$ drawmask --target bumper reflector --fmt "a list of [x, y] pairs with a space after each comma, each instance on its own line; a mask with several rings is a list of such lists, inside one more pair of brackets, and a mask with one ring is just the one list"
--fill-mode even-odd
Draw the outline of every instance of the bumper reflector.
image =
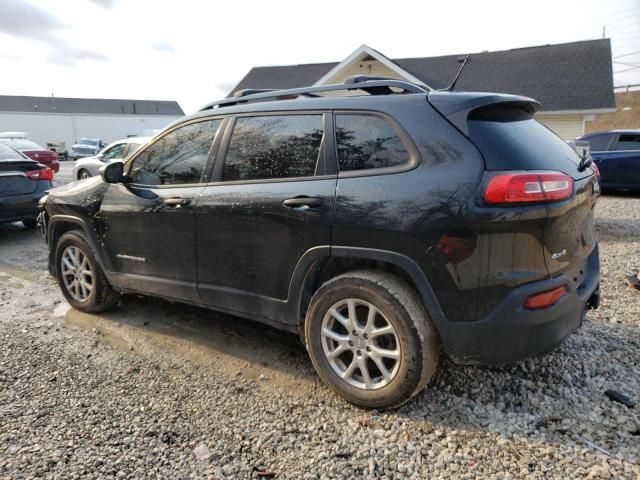
[[550, 290], [534, 294], [528, 297], [522, 306], [526, 309], [533, 310], [547, 308], [553, 305], [561, 298], [567, 294], [568, 292], [565, 286], [561, 286]]

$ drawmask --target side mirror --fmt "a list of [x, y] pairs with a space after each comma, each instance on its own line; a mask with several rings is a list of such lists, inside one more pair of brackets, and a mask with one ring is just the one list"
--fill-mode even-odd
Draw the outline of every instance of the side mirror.
[[119, 161], [115, 161], [104, 166], [99, 169], [99, 172], [103, 180], [107, 183], [120, 183], [124, 182], [123, 163]]

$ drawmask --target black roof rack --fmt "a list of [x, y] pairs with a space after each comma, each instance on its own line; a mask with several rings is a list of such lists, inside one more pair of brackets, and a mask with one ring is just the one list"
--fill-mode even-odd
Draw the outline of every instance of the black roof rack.
[[317, 93], [335, 91], [342, 91], [361, 90], [373, 95], [395, 94], [392, 88], [399, 89], [404, 93], [426, 93], [430, 90], [427, 87], [401, 80], [372, 77], [356, 76], [347, 78], [348, 83], [297, 88], [278, 90], [265, 90], [249, 89], [238, 92], [232, 97], [209, 103], [201, 108], [200, 111], [226, 106], [231, 106], [243, 103], [289, 99], [296, 98], [300, 96], [315, 97]]

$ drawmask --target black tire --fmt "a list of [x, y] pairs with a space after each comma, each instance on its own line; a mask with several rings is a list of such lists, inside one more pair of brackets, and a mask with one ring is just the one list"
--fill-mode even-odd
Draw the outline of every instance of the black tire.
[[28, 219], [23, 219], [21, 222], [23, 223], [24, 227], [28, 229], [32, 229], [36, 228], [37, 224], [37, 219], [35, 218], [30, 218]]
[[[113, 289], [106, 278], [100, 265], [97, 261], [97, 255], [88, 240], [84, 232], [80, 230], [72, 230], [62, 235], [56, 246], [55, 254], [56, 276], [62, 292], [69, 304], [78, 310], [89, 313], [95, 313], [105, 311], [111, 309], [117, 305], [121, 294]], [[62, 277], [62, 258], [64, 250], [70, 246], [74, 246], [78, 248], [87, 259], [93, 273], [93, 288], [85, 301], [77, 301], [68, 290]]]
[[[85, 169], [80, 169], [78, 172], [77, 176], [77, 180], [82, 180], [88, 178], [92, 177], [91, 176], [90, 172]], [[83, 178], [83, 174], [86, 174], [87, 176]]]
[[[440, 353], [440, 341], [438, 333], [422, 304], [416, 292], [404, 281], [392, 274], [373, 270], [361, 270], [342, 274], [324, 283], [311, 299], [305, 322], [305, 338], [307, 349], [316, 370], [324, 382], [338, 394], [353, 404], [368, 408], [390, 408], [400, 406], [424, 388], [436, 371]], [[392, 325], [396, 332], [400, 350], [400, 359], [395, 376], [385, 385], [375, 389], [358, 388], [344, 380], [335, 372], [323, 350], [322, 329], [322, 322], [330, 308], [343, 300], [349, 298], [360, 299], [376, 307]]]

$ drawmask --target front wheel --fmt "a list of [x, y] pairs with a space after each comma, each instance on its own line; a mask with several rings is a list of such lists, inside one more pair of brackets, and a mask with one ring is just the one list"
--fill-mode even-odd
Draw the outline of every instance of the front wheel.
[[91, 174], [85, 169], [81, 169], [78, 173], [78, 180], [83, 180], [91, 177]]
[[91, 313], [105, 311], [116, 306], [121, 295], [111, 287], [102, 269], [97, 261], [97, 256], [91, 247], [84, 233], [79, 230], [73, 230], [64, 234], [57, 243], [55, 256], [57, 280], [64, 296], [71, 306], [81, 311]]
[[436, 369], [440, 352], [440, 343], [437, 331], [414, 290], [399, 278], [386, 272], [364, 270], [351, 272], [338, 276], [322, 285], [313, 297], [306, 316], [305, 331], [306, 345], [315, 368], [322, 379], [337, 393], [354, 404], [368, 408], [397, 407], [419, 392], [430, 380]]

